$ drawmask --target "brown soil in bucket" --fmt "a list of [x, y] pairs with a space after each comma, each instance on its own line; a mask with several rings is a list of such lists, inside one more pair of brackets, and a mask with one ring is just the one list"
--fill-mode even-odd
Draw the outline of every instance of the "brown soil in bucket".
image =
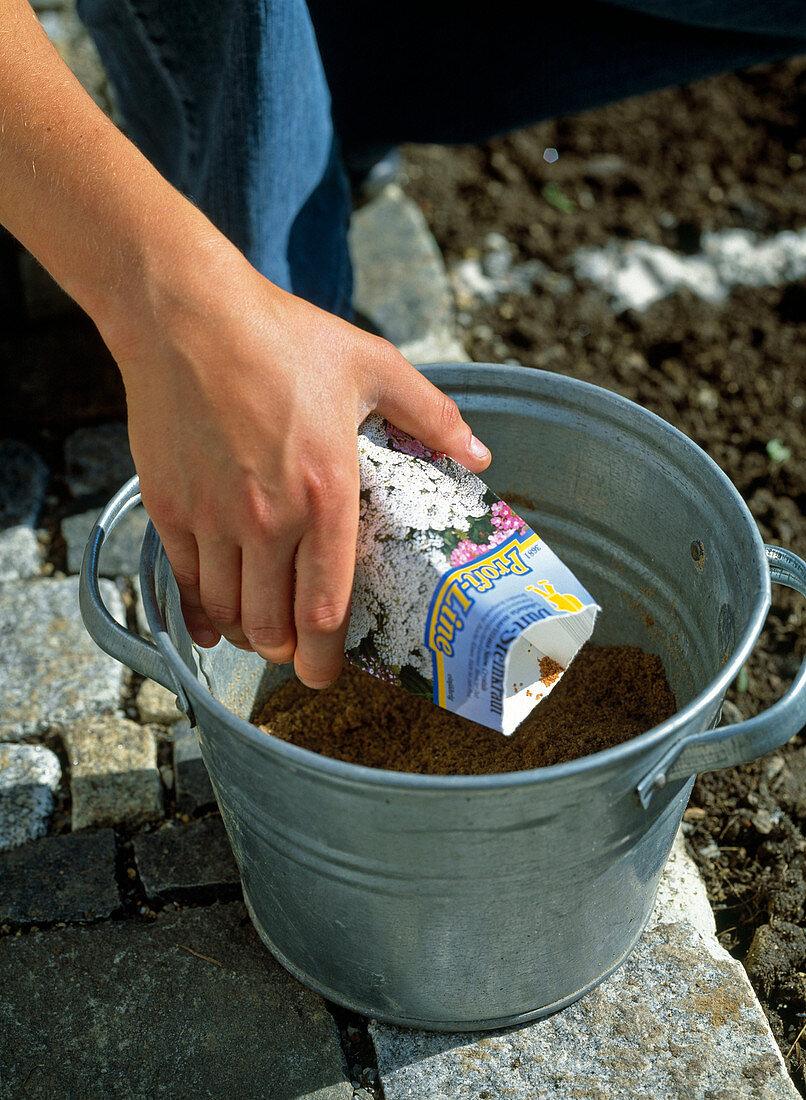
[[437, 775], [504, 773], [561, 763], [616, 745], [644, 732], [675, 713], [675, 701], [658, 657], [629, 646], [587, 646], [581, 651], [558, 685], [509, 738], [434, 706], [429, 700], [410, 694], [347, 665], [336, 683], [324, 691], [312, 691], [297, 681], [289, 681], [271, 696], [258, 718], [259, 727], [278, 738], [335, 759], [382, 769]]

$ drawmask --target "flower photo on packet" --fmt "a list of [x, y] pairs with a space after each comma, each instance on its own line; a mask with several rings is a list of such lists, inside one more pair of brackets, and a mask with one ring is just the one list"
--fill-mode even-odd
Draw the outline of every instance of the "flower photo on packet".
[[439, 706], [509, 735], [553, 687], [592, 632], [598, 607], [592, 596], [538, 535], [477, 477], [446, 455], [433, 452], [374, 414], [362, 424], [358, 442], [361, 483], [361, 505], [351, 617], [346, 644], [347, 660], [377, 677], [429, 699]]

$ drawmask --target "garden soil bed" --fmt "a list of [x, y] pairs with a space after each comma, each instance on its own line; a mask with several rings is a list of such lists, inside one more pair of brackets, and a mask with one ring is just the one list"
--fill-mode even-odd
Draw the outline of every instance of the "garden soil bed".
[[[576, 249], [619, 239], [645, 239], [684, 253], [697, 252], [702, 232], [740, 226], [767, 235], [806, 227], [806, 57], [661, 92], [526, 130], [478, 147], [408, 147], [404, 152], [404, 185], [423, 210], [449, 264], [484, 255], [490, 233], [501, 234], [514, 246], [516, 262], [538, 259], [549, 269], [530, 293], [508, 293], [491, 303], [465, 296], [459, 303], [459, 319], [467, 348], [476, 361], [509, 360], [581, 378], [618, 392], [659, 414], [693, 438], [728, 474], [750, 507], [764, 538], [806, 556], [806, 282], [756, 289], [738, 288], [719, 306], [680, 291], [642, 312], [614, 313], [601, 291], [574, 279], [570, 259]], [[806, 1009], [806, 738], [803, 732], [785, 747], [747, 766], [699, 778], [686, 814], [688, 842], [708, 885], [722, 943], [745, 964], [797, 1084], [804, 1090]], [[733, 721], [772, 705], [791, 681], [806, 650], [806, 606], [797, 595], [776, 587], [766, 628], [745, 670], [729, 693], [725, 712]], [[560, 153], [553, 165], [542, 157], [547, 147]]]

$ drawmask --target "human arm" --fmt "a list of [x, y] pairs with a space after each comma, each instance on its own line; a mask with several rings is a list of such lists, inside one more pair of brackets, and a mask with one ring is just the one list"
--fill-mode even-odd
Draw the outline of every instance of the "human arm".
[[92, 102], [57, 55], [25, 0], [4, 0], [0, 28], [0, 219], [92, 317], [120, 368], [127, 393], [130, 441], [145, 504], [159, 533], [179, 585], [187, 627], [199, 644], [214, 644], [221, 632], [236, 645], [255, 648], [270, 661], [294, 660], [300, 677], [318, 687], [337, 675], [348, 618], [358, 516], [356, 427], [373, 408], [430, 446], [480, 472], [490, 459], [483, 446], [473, 453], [471, 432], [454, 406], [386, 343], [283, 291], [262, 277], [200, 211], [173, 189]]

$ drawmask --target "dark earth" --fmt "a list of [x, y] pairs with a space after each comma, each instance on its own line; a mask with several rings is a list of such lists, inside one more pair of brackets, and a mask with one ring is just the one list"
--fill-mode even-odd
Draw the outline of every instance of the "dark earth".
[[[648, 95], [574, 117], [545, 123], [477, 147], [408, 147], [404, 156], [405, 188], [421, 206], [449, 264], [484, 253], [487, 233], [501, 233], [516, 249], [516, 262], [539, 259], [551, 270], [529, 294], [506, 294], [492, 305], [460, 302], [459, 319], [471, 358], [491, 362], [511, 360], [583, 379], [616, 391], [659, 414], [694, 439], [727, 473], [747, 502], [765, 540], [806, 556], [806, 281], [779, 287], [734, 290], [724, 305], [709, 304], [681, 291], [641, 312], [614, 314], [600, 290], [574, 281], [569, 261], [575, 249], [621, 239], [646, 239], [685, 254], [697, 252], [702, 232], [740, 226], [765, 236], [806, 227], [806, 57]], [[752, 764], [698, 778], [686, 816], [688, 845], [705, 879], [723, 945], [745, 964], [797, 1085], [806, 1086], [806, 730], [782, 749]], [[806, 651], [806, 607], [799, 595], [775, 586], [768, 623], [746, 668], [728, 693], [724, 716], [736, 721], [770, 706], [790, 684]], [[547, 147], [560, 153], [553, 165], [542, 158]]]
[[[601, 291], [574, 281], [568, 263], [575, 248], [640, 237], [685, 253], [696, 252], [702, 232], [737, 226], [765, 235], [806, 226], [806, 57], [659, 93], [525, 130], [485, 145], [453, 149], [421, 146], [404, 150], [404, 184], [424, 211], [449, 264], [484, 252], [487, 233], [497, 232], [513, 244], [518, 261], [538, 259], [550, 270], [533, 293], [506, 295], [493, 305], [460, 303], [459, 319], [467, 349], [476, 360], [506, 360], [572, 375], [617, 391], [656, 412], [687, 433], [721, 465], [746, 499], [765, 539], [806, 556], [806, 340], [806, 283], [734, 291], [724, 305], [714, 307], [682, 291], [642, 312], [613, 313]], [[688, 842], [709, 889], [723, 945], [745, 963], [797, 1085], [806, 1089], [806, 738], [803, 732], [788, 745], [754, 764], [699, 778], [686, 814]], [[92, 325], [51, 286], [43, 285], [41, 301], [18, 281], [19, 248], [0, 231], [0, 384], [8, 398], [0, 411], [0, 433], [32, 442], [55, 471], [46, 517], [50, 571], [66, 568], [58, 521], [70, 497], [60, 476], [64, 438], [77, 427], [125, 417], [121, 382]], [[765, 709], [785, 691], [806, 651], [806, 605], [796, 594], [775, 587], [768, 623], [745, 670], [728, 693], [725, 715], [734, 721]], [[340, 1014], [344, 1044], [366, 1045], [362, 1022]], [[51, 832], [69, 830], [69, 806], [63, 791]], [[125, 911], [142, 912], [143, 898], [131, 893]], [[556, 164], [543, 160], [544, 148], [558, 149]]]

